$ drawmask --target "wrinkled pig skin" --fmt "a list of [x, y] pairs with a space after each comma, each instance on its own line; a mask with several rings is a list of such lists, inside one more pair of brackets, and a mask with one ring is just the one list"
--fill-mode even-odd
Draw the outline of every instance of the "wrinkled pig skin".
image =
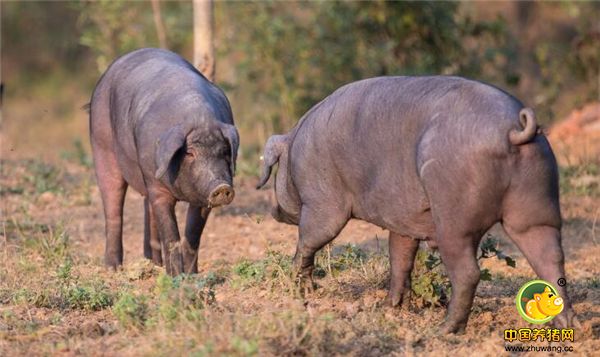
[[[94, 91], [90, 105], [90, 135], [96, 174], [104, 206], [106, 237], [105, 263], [113, 269], [123, 264], [122, 230], [124, 197], [129, 186], [144, 196], [145, 225], [144, 242], [144, 255], [159, 265], [165, 264], [168, 274], [197, 273], [197, 257], [201, 234], [212, 207], [230, 203], [234, 195], [232, 184], [239, 139], [228, 100], [222, 91], [210, 82], [191, 65], [177, 54], [161, 49], [140, 49], [116, 59], [101, 77]], [[180, 240], [174, 208], [177, 201], [189, 202], [184, 240]]]
[[[452, 283], [452, 295], [446, 319], [440, 330], [447, 333], [462, 332], [466, 325], [481, 273], [475, 256], [482, 236], [495, 222], [501, 222], [507, 233], [523, 253], [539, 277], [553, 283], [565, 276], [561, 234], [557, 165], [548, 141], [539, 131], [533, 111], [508, 94], [487, 84], [457, 77], [433, 76], [429, 77], [382, 77], [363, 80], [343, 86], [311, 109], [288, 134], [271, 136], [265, 146], [263, 171], [258, 188], [268, 181], [273, 165], [278, 164], [275, 185], [276, 204], [272, 213], [277, 221], [299, 225], [299, 236], [293, 268], [300, 284], [312, 288], [312, 273], [315, 253], [337, 236], [350, 218], [358, 218], [370, 222], [390, 231], [391, 282], [388, 300], [393, 305], [398, 305], [407, 289], [419, 240], [425, 239], [438, 248]], [[565, 302], [565, 310], [555, 320], [559, 326], [577, 324], [565, 287], [558, 286], [558, 291]]]

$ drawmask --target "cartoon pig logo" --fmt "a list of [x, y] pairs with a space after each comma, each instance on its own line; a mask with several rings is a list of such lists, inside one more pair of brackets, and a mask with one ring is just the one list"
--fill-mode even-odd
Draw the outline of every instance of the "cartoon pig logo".
[[558, 294], [556, 289], [548, 282], [541, 280], [535, 280], [529, 282], [522, 286], [517, 296], [516, 301], [517, 309], [520, 315], [528, 322], [536, 324], [540, 324], [548, 322], [563, 311], [564, 307], [564, 301]]
[[536, 320], [543, 320], [550, 316], [555, 316], [562, 312], [564, 307], [562, 298], [552, 292], [547, 285], [541, 294], [534, 294], [534, 298], [529, 300], [526, 304], [525, 311], [528, 316]]

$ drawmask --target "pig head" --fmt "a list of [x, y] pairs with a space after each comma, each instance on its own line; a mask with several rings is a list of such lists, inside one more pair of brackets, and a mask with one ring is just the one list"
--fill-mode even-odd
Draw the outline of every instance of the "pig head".
[[230, 203], [233, 199], [232, 179], [235, 171], [235, 164], [239, 142], [239, 137], [236, 129], [233, 125], [217, 122], [211, 122], [210, 125], [199, 126], [190, 121], [174, 126], [161, 135], [156, 145], [155, 160], [156, 169], [154, 177], [170, 190], [176, 198], [186, 201], [198, 206], [214, 207]]

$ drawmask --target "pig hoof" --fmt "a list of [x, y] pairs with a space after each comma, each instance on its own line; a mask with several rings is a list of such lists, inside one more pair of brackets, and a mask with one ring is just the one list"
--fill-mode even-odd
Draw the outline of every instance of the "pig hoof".
[[575, 327], [576, 328], [581, 328], [582, 326], [577, 316], [575, 316], [577, 315], [573, 316], [571, 322], [571, 326]]
[[183, 267], [178, 264], [169, 264], [171, 265], [167, 266], [167, 274], [172, 277], [178, 276], [179, 275], [183, 273]]
[[182, 262], [176, 259], [172, 259], [164, 265], [166, 265], [166, 271], [168, 275], [174, 277], [179, 275], [183, 273], [184, 271]]
[[316, 287], [312, 279], [305, 278], [298, 282], [297, 284], [303, 296], [305, 296], [310, 295], [314, 293]]
[[573, 309], [568, 309], [557, 316], [552, 320], [552, 325], [558, 328], [568, 328], [573, 327], [580, 328], [581, 325]]
[[403, 292], [393, 293], [390, 291], [385, 299], [385, 304], [388, 306], [395, 307], [400, 305], [403, 308], [409, 308], [409, 303], [411, 299], [411, 290], [406, 288]]
[[151, 259], [153, 263], [157, 266], [161, 267], [163, 266], [163, 262], [162, 257], [159, 252], [158, 254], [153, 254], [152, 258]]
[[466, 326], [466, 324], [464, 323], [458, 323], [450, 321], [446, 321], [439, 326], [438, 331], [439, 334], [447, 335], [452, 334], [464, 334]]
[[153, 264], [159, 267], [163, 267], [163, 265], [162, 260], [156, 260], [152, 259]]
[[152, 248], [150, 257], [147, 258], [150, 259], [151, 259], [154, 264], [161, 267], [163, 266], [162, 250], [159, 247], [158, 249]]
[[314, 284], [310, 283], [308, 285], [307, 283], [304, 287], [303, 295], [306, 296], [314, 294], [315, 288]]
[[114, 272], [121, 271], [122, 269], [122, 265], [112, 265], [106, 264], [106, 268], [110, 271]]
[[402, 299], [401, 300], [401, 295], [391, 294], [393, 293], [388, 293], [387, 297], [385, 299], [385, 304], [392, 307], [395, 307], [399, 305]]
[[303, 274], [296, 274], [295, 278], [294, 279], [299, 291], [301, 295], [305, 296], [314, 293], [316, 286], [312, 279], [312, 276], [307, 276]]
[[122, 261], [117, 260], [119, 259], [110, 258], [106, 257], [105, 260], [105, 265], [109, 270], [116, 271], [122, 266]]

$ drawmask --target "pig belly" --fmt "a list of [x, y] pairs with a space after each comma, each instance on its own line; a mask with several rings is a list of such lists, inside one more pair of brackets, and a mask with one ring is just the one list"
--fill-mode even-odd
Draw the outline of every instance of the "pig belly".
[[388, 191], [388, 196], [382, 195], [371, 195], [359, 205], [354, 205], [357, 209], [352, 211], [355, 217], [376, 225], [380, 227], [402, 235], [417, 239], [428, 240], [434, 237], [435, 232], [435, 228], [428, 202], [425, 196], [417, 196], [411, 199], [404, 197], [390, 197]]
[[117, 148], [116, 153], [117, 161], [123, 177], [130, 187], [145, 197], [147, 195], [147, 191], [144, 182], [142, 173], [139, 164], [137, 160], [133, 159], [121, 148]]

